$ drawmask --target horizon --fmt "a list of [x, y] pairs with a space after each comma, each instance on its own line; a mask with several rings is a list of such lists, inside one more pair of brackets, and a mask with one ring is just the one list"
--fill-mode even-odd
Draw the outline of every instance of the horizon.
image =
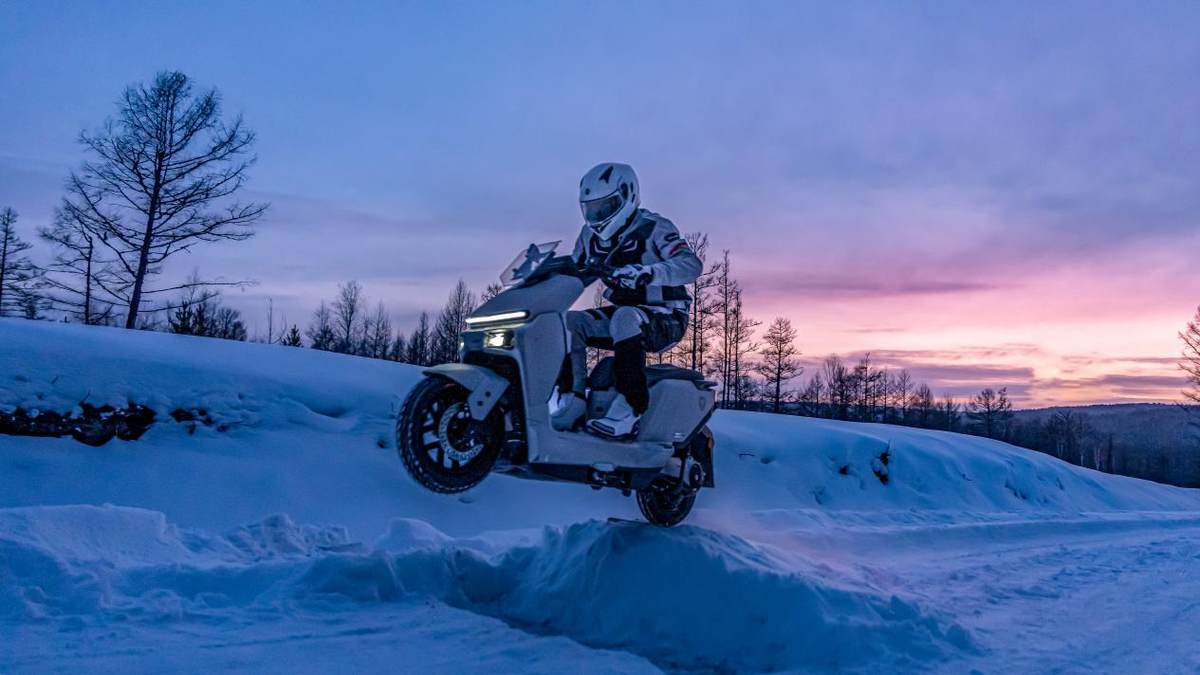
[[373, 303], [383, 301], [405, 333], [420, 310], [438, 311], [458, 277], [479, 292], [526, 242], [574, 238], [580, 223], [575, 191], [580, 174], [599, 161], [627, 161], [640, 172], [646, 207], [710, 238], [710, 255], [728, 248], [754, 319], [790, 318], [809, 369], [831, 352], [905, 369], [939, 393], [1006, 387], [1021, 409], [1078, 404], [1174, 402], [1185, 384], [1177, 335], [1200, 305], [1200, 277], [1193, 270], [1200, 239], [1200, 90], [1194, 82], [1200, 47], [1194, 36], [1200, 5], [1108, 6], [1080, 3], [945, 7], [938, 13], [874, 3], [847, 6], [759, 4], [754, 13], [705, 3], [619, 4], [633, 47], [616, 47], [602, 29], [612, 11], [569, 4], [360, 6], [351, 17], [322, 4], [278, 10], [235, 3], [156, 6], [125, 2], [70, 8], [50, 2], [0, 6], [0, 88], [9, 93], [0, 127], [0, 204], [19, 211], [18, 231], [44, 253], [33, 231], [49, 222], [68, 173], [86, 157], [75, 138], [113, 115], [122, 89], [174, 68], [221, 92], [227, 117], [241, 113], [259, 138], [246, 196], [273, 202], [254, 240], [205, 246], [169, 265], [168, 276], [205, 275], [259, 279], [257, 287], [224, 294], [255, 331], [272, 299], [277, 311], [303, 328], [320, 300], [332, 298], [340, 281], [359, 280]]

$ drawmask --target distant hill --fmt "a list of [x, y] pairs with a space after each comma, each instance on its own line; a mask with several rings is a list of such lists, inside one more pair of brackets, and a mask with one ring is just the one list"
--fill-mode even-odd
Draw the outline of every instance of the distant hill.
[[[1191, 487], [1200, 487], [1200, 415], [1173, 404], [1137, 403], [1054, 407], [1014, 411], [1014, 442], [1046, 452], [1073, 463], [1106, 471]], [[1077, 447], [1070, 442], [1052, 439], [1048, 442], [1046, 430], [1057, 413], [1076, 416], [1082, 420], [1082, 429]]]

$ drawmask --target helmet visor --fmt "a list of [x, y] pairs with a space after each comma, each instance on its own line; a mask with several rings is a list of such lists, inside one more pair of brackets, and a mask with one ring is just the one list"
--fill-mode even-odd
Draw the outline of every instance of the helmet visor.
[[619, 211], [624, 201], [619, 191], [608, 196], [593, 200], [581, 202], [581, 208], [585, 221], [592, 226], [605, 222]]

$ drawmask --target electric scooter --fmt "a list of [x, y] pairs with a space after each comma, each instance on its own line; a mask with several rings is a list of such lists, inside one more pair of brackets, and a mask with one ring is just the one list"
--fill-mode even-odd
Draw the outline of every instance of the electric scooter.
[[[651, 365], [646, 368], [651, 400], [634, 437], [613, 440], [584, 431], [557, 431], [550, 422], [559, 376], [572, 339], [565, 320], [567, 311], [580, 297], [587, 286], [609, 270], [598, 267], [580, 268], [570, 256], [554, 256], [559, 242], [528, 246], [501, 275], [503, 290], [468, 316], [461, 341], [459, 362], [430, 367], [406, 398], [396, 426], [397, 449], [408, 472], [421, 486], [438, 493], [459, 493], [475, 486], [492, 472], [521, 478], [580, 483], [596, 489], [611, 488], [635, 495], [641, 512], [650, 523], [667, 527], [680, 523], [690, 512], [701, 488], [713, 488], [713, 436], [706, 425], [715, 408], [715, 384], [694, 371], [669, 365]], [[603, 418], [615, 396], [611, 356], [601, 360], [588, 375], [587, 419]]]

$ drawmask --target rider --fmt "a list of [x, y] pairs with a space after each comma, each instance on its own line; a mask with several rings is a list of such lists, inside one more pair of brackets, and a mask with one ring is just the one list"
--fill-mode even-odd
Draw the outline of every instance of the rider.
[[585, 393], [587, 372], [586, 349], [588, 345], [613, 349], [616, 397], [604, 418], [590, 420], [588, 429], [609, 437], [624, 437], [635, 433], [638, 420], [648, 407], [649, 393], [645, 371], [647, 351], [658, 352], [679, 341], [684, 333], [692, 300], [686, 288], [702, 273], [702, 263], [670, 220], [640, 207], [639, 181], [630, 165], [604, 162], [587, 171], [580, 183], [580, 203], [585, 222], [574, 248], [573, 259], [582, 269], [598, 267], [613, 270], [600, 279], [607, 288], [603, 296], [613, 304], [589, 310], [568, 312], [567, 321], [571, 334], [569, 360], [571, 393], [562, 392], [551, 420], [557, 430], [571, 430], [586, 413]]

